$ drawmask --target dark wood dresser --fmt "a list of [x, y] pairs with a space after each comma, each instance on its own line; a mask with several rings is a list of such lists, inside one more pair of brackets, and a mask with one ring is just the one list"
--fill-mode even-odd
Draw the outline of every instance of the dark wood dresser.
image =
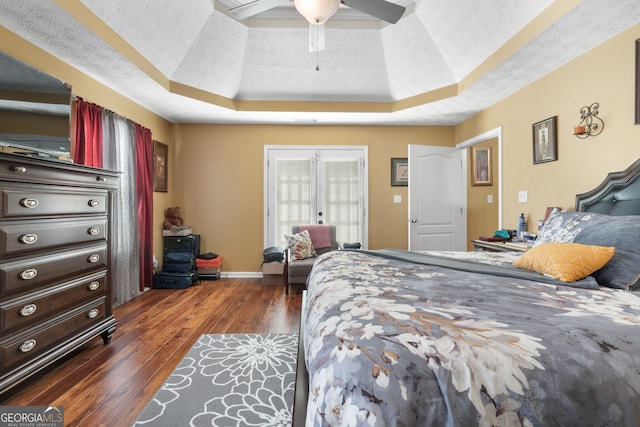
[[20, 155], [0, 154], [0, 394], [97, 336], [101, 336], [105, 344], [109, 343], [117, 323], [111, 309], [112, 296], [109, 273], [111, 264], [110, 235], [114, 225], [112, 210], [114, 194], [118, 186], [119, 175], [114, 172], [61, 162], [37, 159]]

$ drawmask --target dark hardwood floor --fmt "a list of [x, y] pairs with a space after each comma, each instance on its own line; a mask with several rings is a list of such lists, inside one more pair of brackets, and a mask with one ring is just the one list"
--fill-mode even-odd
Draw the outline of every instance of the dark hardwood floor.
[[210, 333], [298, 333], [302, 294], [285, 295], [285, 286], [265, 286], [260, 279], [221, 278], [215, 281], [204, 281], [185, 290], [150, 290], [131, 301], [114, 309], [118, 327], [110, 344], [103, 346], [102, 339], [96, 338], [72, 355], [23, 384], [0, 396], [0, 405], [64, 405], [66, 426], [130, 426], [148, 402], [200, 335]]

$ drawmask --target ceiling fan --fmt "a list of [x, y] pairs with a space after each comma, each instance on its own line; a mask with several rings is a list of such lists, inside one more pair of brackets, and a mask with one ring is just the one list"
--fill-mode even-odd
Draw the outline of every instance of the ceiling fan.
[[284, 6], [293, 1], [298, 12], [306, 18], [310, 26], [309, 51], [314, 52], [324, 49], [324, 23], [335, 14], [341, 4], [389, 23], [394, 24], [401, 18], [405, 11], [405, 7], [383, 0], [254, 0], [245, 4], [229, 9], [229, 13], [237, 19], [245, 19], [279, 6]]

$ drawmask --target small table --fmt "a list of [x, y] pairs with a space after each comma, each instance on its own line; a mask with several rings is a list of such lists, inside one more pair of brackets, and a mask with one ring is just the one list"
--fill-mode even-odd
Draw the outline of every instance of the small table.
[[504, 242], [491, 242], [479, 240], [471, 240], [472, 243], [476, 251], [506, 252], [512, 251], [519, 252], [525, 252], [533, 246], [533, 242], [514, 242], [510, 241]]

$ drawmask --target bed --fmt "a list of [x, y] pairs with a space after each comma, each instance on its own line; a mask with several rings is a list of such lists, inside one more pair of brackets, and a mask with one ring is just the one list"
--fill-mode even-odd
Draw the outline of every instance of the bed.
[[304, 363], [299, 364], [299, 376], [309, 384], [297, 385], [294, 424], [312, 426], [515, 426], [636, 425], [640, 417], [640, 289], [640, 230], [640, 159], [623, 172], [611, 173], [597, 189], [576, 196], [576, 211], [554, 211], [545, 223], [533, 248], [526, 253], [366, 251], [334, 251], [317, 258], [304, 297], [301, 330]]

